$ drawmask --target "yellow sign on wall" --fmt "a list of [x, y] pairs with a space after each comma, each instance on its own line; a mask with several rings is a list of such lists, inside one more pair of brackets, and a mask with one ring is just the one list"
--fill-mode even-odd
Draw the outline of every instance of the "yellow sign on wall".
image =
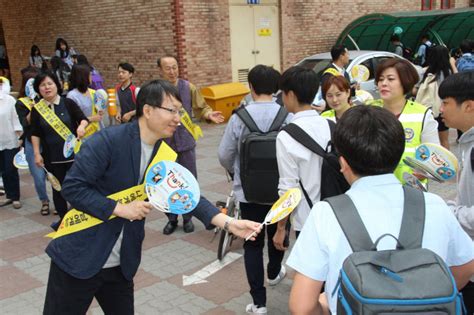
[[258, 30], [258, 36], [271, 36], [272, 34], [272, 29], [268, 28], [261, 28], [259, 29]]

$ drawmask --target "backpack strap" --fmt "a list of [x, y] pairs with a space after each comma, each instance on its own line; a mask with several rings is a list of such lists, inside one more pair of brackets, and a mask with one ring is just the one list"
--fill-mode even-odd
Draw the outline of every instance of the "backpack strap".
[[[404, 194], [404, 207], [400, 231], [398, 239], [400, 244], [403, 246], [403, 249], [412, 249], [421, 248], [425, 222], [425, 201], [423, 192], [411, 187], [405, 185], [403, 186]], [[397, 245], [397, 249], [402, 249], [399, 246]]]
[[255, 122], [248, 112], [245, 107], [241, 107], [235, 112], [245, 125], [250, 131], [251, 132], [257, 132], [262, 133], [262, 131], [260, 130]]
[[471, 167], [472, 172], [474, 172], [474, 148], [472, 148], [471, 151], [470, 155]]
[[324, 201], [328, 202], [331, 207], [346, 238], [350, 245], [353, 252], [366, 251], [373, 249], [374, 245], [366, 228], [353, 202], [349, 196], [345, 194], [327, 198]]
[[286, 125], [282, 130], [286, 131], [291, 137], [311, 151], [315, 153], [323, 158], [326, 158], [326, 151], [310, 136], [300, 127], [293, 123], [289, 123], [291, 124]]
[[285, 120], [288, 115], [288, 112], [284, 106], [281, 106], [270, 127], [268, 132], [276, 131], [280, 130], [281, 127]]

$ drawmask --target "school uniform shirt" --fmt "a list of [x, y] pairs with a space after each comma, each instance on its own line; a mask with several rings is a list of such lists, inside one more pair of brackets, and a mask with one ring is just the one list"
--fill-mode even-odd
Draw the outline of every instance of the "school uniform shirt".
[[[134, 101], [134, 99], [132, 95], [132, 89], [129, 87], [133, 85], [130, 83], [131, 84], [124, 88], [122, 87], [118, 88], [116, 92], [118, 101], [117, 103], [120, 107], [122, 116], [127, 113], [131, 111], [136, 110], [136, 105]], [[135, 94], [137, 95], [139, 90], [137, 87], [135, 90]]]
[[[328, 202], [318, 202], [314, 206], [287, 261], [289, 266], [305, 276], [317, 281], [326, 281], [325, 289], [332, 314], [336, 314], [337, 294], [330, 296], [338, 280], [339, 272], [346, 257], [353, 252]], [[346, 193], [354, 203], [363, 222], [373, 242], [386, 232], [398, 237], [400, 231], [404, 202], [404, 195], [402, 186], [393, 174], [380, 175], [363, 177], [355, 181]], [[474, 259], [474, 247], [471, 239], [463, 230], [446, 204], [439, 196], [429, 193], [424, 193], [426, 210], [425, 225], [422, 242], [422, 247], [431, 250], [437, 254], [450, 266], [457, 266], [465, 264]], [[395, 249], [396, 243], [393, 238], [385, 237], [378, 243], [378, 250]]]
[[11, 96], [6, 94], [0, 93], [0, 119], [1, 123], [0, 130], [0, 150], [8, 150], [16, 148], [19, 146], [18, 137], [15, 131], [23, 131], [22, 127], [15, 109], [15, 99]]
[[[305, 147], [283, 130], [278, 135], [276, 142], [276, 150], [279, 174], [279, 194], [282, 195], [289, 189], [294, 188], [300, 188], [300, 181], [308, 194], [310, 199], [315, 203], [320, 200], [321, 180], [322, 158]], [[329, 126], [327, 120], [323, 118], [314, 110], [308, 110], [296, 113], [291, 121], [301, 128], [319, 144], [322, 148], [326, 148], [328, 143], [331, 138]], [[300, 231], [310, 212], [310, 208], [305, 198], [302, 198], [301, 202], [293, 212], [292, 217], [292, 224], [295, 231]]]

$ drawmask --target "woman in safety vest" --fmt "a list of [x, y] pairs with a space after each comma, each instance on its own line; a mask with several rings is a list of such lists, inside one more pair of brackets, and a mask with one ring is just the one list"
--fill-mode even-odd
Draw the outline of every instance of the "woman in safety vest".
[[351, 97], [351, 92], [350, 85], [346, 78], [340, 74], [336, 76], [330, 76], [324, 83], [322, 87], [322, 94], [324, 96], [326, 103], [331, 109], [326, 111], [321, 114], [321, 116], [336, 122], [351, 106], [349, 102]]
[[[31, 120], [32, 134], [31, 139], [33, 146], [35, 158], [35, 164], [40, 167], [45, 167], [62, 183], [74, 160], [74, 153], [65, 157], [64, 150], [65, 139], [77, 137], [82, 138], [85, 134], [85, 130], [88, 124], [88, 119], [74, 101], [60, 96], [61, 91], [61, 87], [57, 77], [53, 72], [48, 71], [39, 74], [35, 77], [34, 86], [35, 91], [43, 98], [38, 103], [34, 105], [31, 115]], [[56, 212], [62, 217], [67, 213], [67, 202], [62, 196], [60, 192], [53, 189], [53, 199]]]
[[381, 99], [373, 101], [368, 104], [372, 105], [381, 106], [394, 114], [400, 120], [405, 132], [405, 150], [399, 164], [394, 172], [396, 177], [404, 184], [403, 175], [405, 172], [413, 174], [413, 170], [402, 161], [406, 156], [415, 157], [415, 149], [422, 143], [434, 143], [439, 144], [438, 130], [437, 129], [438, 124], [434, 118], [431, 109], [410, 100], [407, 100], [406, 95], [410, 93], [415, 85], [419, 80], [419, 76], [415, 68], [409, 61], [399, 58], [388, 58], [379, 64], [376, 70], [375, 80], [380, 93]]

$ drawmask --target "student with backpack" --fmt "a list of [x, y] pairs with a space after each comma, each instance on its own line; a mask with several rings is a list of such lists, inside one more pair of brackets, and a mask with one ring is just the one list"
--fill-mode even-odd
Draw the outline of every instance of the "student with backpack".
[[[294, 114], [290, 124], [279, 133], [276, 144], [279, 179], [278, 189], [281, 196], [290, 188], [301, 188], [304, 198], [292, 213], [292, 225], [297, 237], [311, 210], [312, 204], [320, 200], [322, 186], [322, 170], [324, 159], [321, 155], [314, 152], [315, 147], [320, 147], [323, 155], [331, 139], [330, 124], [334, 124], [319, 115], [311, 106], [319, 85], [317, 75], [311, 70], [297, 65], [285, 71], [280, 80], [280, 88], [282, 92], [282, 97], [285, 107], [289, 112]], [[278, 227], [273, 240], [276, 248], [282, 250], [287, 248], [284, 243], [286, 220], [284, 219], [278, 222]], [[302, 141], [304, 136], [306, 141]]]
[[[451, 209], [463, 228], [474, 241], [474, 136], [474, 71], [455, 74], [445, 79], [439, 88], [439, 96], [443, 99], [440, 109], [441, 115], [447, 126], [461, 130], [463, 133], [459, 140], [459, 146], [461, 154], [462, 168], [458, 177], [458, 189], [457, 197], [455, 202], [449, 202]], [[468, 314], [474, 314], [474, 276], [462, 291]]]
[[[422, 193], [413, 189], [405, 189], [393, 174], [405, 149], [404, 130], [397, 118], [388, 111], [373, 106], [357, 106], [348, 110], [337, 123], [333, 139], [336, 150], [340, 153], [341, 172], [352, 186], [345, 194], [315, 204], [287, 262], [296, 272], [289, 300], [290, 309], [293, 314], [305, 314], [322, 309], [318, 301], [323, 281], [332, 314], [347, 314], [352, 310], [357, 314], [407, 313], [434, 314], [434, 309], [447, 314], [455, 314], [454, 307], [460, 307], [457, 289], [462, 288], [474, 273], [474, 249], [472, 241], [463, 230], [446, 204], [439, 196], [429, 193]], [[357, 290], [362, 285], [368, 288], [362, 295]], [[359, 274], [359, 283], [350, 282]], [[386, 303], [394, 303], [389, 305], [390, 311], [384, 310]], [[454, 279], [448, 274], [451, 269]], [[342, 201], [343, 206], [337, 206]]]
[[[276, 159], [275, 146], [276, 136], [282, 125], [288, 116], [287, 111], [273, 100], [272, 94], [277, 92], [280, 75], [275, 69], [262, 65], [257, 65], [247, 74], [253, 101], [237, 110], [236, 114], [231, 116], [218, 150], [219, 160], [221, 164], [229, 173], [234, 174], [233, 188], [236, 199], [239, 203], [242, 217], [262, 223], [272, 204], [278, 197], [278, 169]], [[263, 250], [265, 243], [265, 229], [263, 229], [254, 242], [244, 242], [244, 258], [247, 277], [250, 287], [253, 303], [247, 305], [245, 312], [255, 314], [266, 314], [266, 290], [264, 284], [264, 273]], [[284, 255], [284, 251], [276, 249], [272, 242], [272, 238], [276, 230], [276, 225], [267, 225], [266, 229], [267, 235], [269, 261], [267, 267], [267, 281], [269, 285], [276, 285], [286, 276], [286, 270], [281, 263]], [[257, 169], [252, 169], [254, 164]]]
[[470, 71], [474, 71], [474, 57], [472, 53], [473, 53], [474, 47], [474, 41], [469, 39], [466, 39], [461, 42], [460, 48], [462, 52], [462, 56], [457, 60], [456, 65], [458, 71], [461, 72]]

